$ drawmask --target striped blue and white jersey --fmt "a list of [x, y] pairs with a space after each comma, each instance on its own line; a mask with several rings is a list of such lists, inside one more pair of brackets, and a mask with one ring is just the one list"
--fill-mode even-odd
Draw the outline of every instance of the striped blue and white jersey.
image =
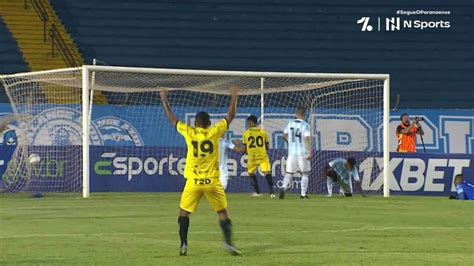
[[305, 137], [311, 137], [311, 132], [310, 125], [303, 120], [299, 119], [295, 119], [290, 121], [284, 130], [284, 134], [288, 135], [288, 156], [307, 156], [306, 148], [304, 142]]
[[329, 166], [336, 172], [343, 181], [347, 183], [350, 182], [352, 177], [356, 182], [360, 180], [358, 171], [356, 166], [352, 167], [352, 169], [348, 170], [344, 167], [346, 160], [341, 158], [340, 159], [336, 159], [330, 162], [329, 161]]
[[235, 148], [235, 144], [230, 140], [228, 140], [224, 138], [221, 138], [219, 142], [219, 166], [220, 176], [227, 176], [228, 174], [228, 166], [227, 162], [228, 160], [229, 150], [231, 150]]

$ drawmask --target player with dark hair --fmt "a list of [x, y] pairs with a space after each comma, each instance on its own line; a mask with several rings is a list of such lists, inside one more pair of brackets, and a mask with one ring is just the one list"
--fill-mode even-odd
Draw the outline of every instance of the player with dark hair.
[[457, 195], [455, 196], [451, 196], [450, 199], [467, 200], [474, 200], [474, 184], [470, 183], [471, 182], [464, 181], [464, 178], [462, 174], [457, 174], [454, 179], [454, 184], [456, 188], [456, 191]]
[[347, 197], [351, 197], [353, 193], [352, 184], [352, 180], [353, 178], [357, 188], [365, 198], [365, 194], [362, 188], [356, 164], [356, 159], [350, 156], [347, 160], [342, 158], [336, 159], [330, 162], [326, 170], [328, 194], [327, 197], [331, 197], [333, 189], [333, 184], [336, 183], [340, 186], [340, 194]]
[[249, 176], [254, 190], [253, 196], [260, 196], [260, 190], [257, 179], [256, 174], [258, 167], [264, 173], [269, 189], [270, 197], [275, 198], [273, 179], [271, 173], [271, 167], [269, 158], [267, 152], [269, 148], [269, 139], [267, 133], [262, 129], [258, 127], [258, 117], [252, 115], [247, 118], [246, 123], [247, 129], [243, 135], [242, 145], [239, 151], [242, 152], [247, 153], [248, 157], [247, 167]]
[[195, 125], [196, 127], [207, 128], [211, 125], [210, 115], [206, 112], [202, 111], [200, 112], [198, 112], [195, 116]]
[[224, 119], [221, 120], [212, 126], [209, 114], [205, 112], [198, 112], [195, 117], [194, 128], [178, 120], [172, 112], [167, 98], [168, 92], [164, 90], [159, 92], [165, 114], [169, 121], [184, 138], [187, 146], [187, 152], [184, 176], [187, 180], [181, 196], [179, 218], [178, 216], [179, 232], [181, 242], [179, 255], [187, 255], [188, 251], [188, 244], [187, 240], [189, 224], [189, 216], [196, 211], [200, 199], [204, 195], [213, 209], [218, 214], [220, 226], [224, 235], [224, 248], [233, 255], [239, 255], [240, 253], [233, 245], [231, 239], [231, 222], [227, 210], [227, 199], [223, 188], [219, 180], [219, 141], [224, 135], [235, 116], [238, 96], [238, 89], [234, 87], [231, 91], [231, 100], [228, 112]]

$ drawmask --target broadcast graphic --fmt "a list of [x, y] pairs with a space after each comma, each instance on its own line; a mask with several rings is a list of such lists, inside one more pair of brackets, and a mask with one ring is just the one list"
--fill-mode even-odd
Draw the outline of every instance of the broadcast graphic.
[[9, 0], [0, 2], [0, 265], [404, 265], [472, 265], [474, 182], [474, 2], [458, 0], [408, 1], [236, 0], [167, 1], [163, 0]]

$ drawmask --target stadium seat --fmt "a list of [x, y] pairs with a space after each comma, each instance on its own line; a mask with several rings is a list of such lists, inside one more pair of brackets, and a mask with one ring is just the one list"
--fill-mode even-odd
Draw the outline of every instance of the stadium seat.
[[[0, 19], [0, 75], [4, 74], [8, 74], [28, 71], [27, 66], [23, 59], [21, 54], [15, 41], [12, 37], [6, 26], [1, 18]], [[0, 102], [9, 102], [8, 98], [3, 88], [3, 85], [0, 81]]]
[[[383, 7], [374, 0], [366, 1], [370, 9], [362, 7], [348, 8], [348, 3], [328, 4], [324, 1], [295, 1], [288, 4], [274, 0], [259, 3], [249, 0], [238, 0], [227, 3], [211, 0], [189, 3], [189, 2], [105, 0], [99, 2], [91, 0], [76, 1], [72, 0], [52, 0], [51, 3], [77, 43], [86, 61], [90, 62], [94, 57], [113, 65], [238, 70], [337, 72], [388, 73], [392, 74], [391, 85], [393, 99], [400, 94], [400, 108], [474, 108], [474, 94], [470, 93], [474, 78], [469, 72], [472, 67], [472, 61], [458, 55], [472, 53], [473, 42], [468, 33], [473, 31], [465, 21], [457, 22], [455, 33], [438, 31], [421, 34], [411, 31], [362, 33], [355, 21], [362, 16], [384, 16], [393, 15], [393, 8]], [[460, 7], [452, 7], [452, 12], [467, 13]]]
[[27, 67], [23, 59], [21, 54], [15, 41], [12, 37], [6, 26], [0, 17], [0, 59], [0, 74], [8, 74], [28, 71]]

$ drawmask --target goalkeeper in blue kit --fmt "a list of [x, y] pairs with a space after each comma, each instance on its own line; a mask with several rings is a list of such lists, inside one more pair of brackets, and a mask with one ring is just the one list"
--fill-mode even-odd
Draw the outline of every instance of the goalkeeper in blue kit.
[[454, 180], [454, 184], [456, 188], [456, 191], [457, 195], [455, 196], [450, 197], [450, 199], [467, 200], [474, 200], [474, 184], [470, 183], [471, 182], [464, 181], [463, 174], [459, 174], [455, 176]]

